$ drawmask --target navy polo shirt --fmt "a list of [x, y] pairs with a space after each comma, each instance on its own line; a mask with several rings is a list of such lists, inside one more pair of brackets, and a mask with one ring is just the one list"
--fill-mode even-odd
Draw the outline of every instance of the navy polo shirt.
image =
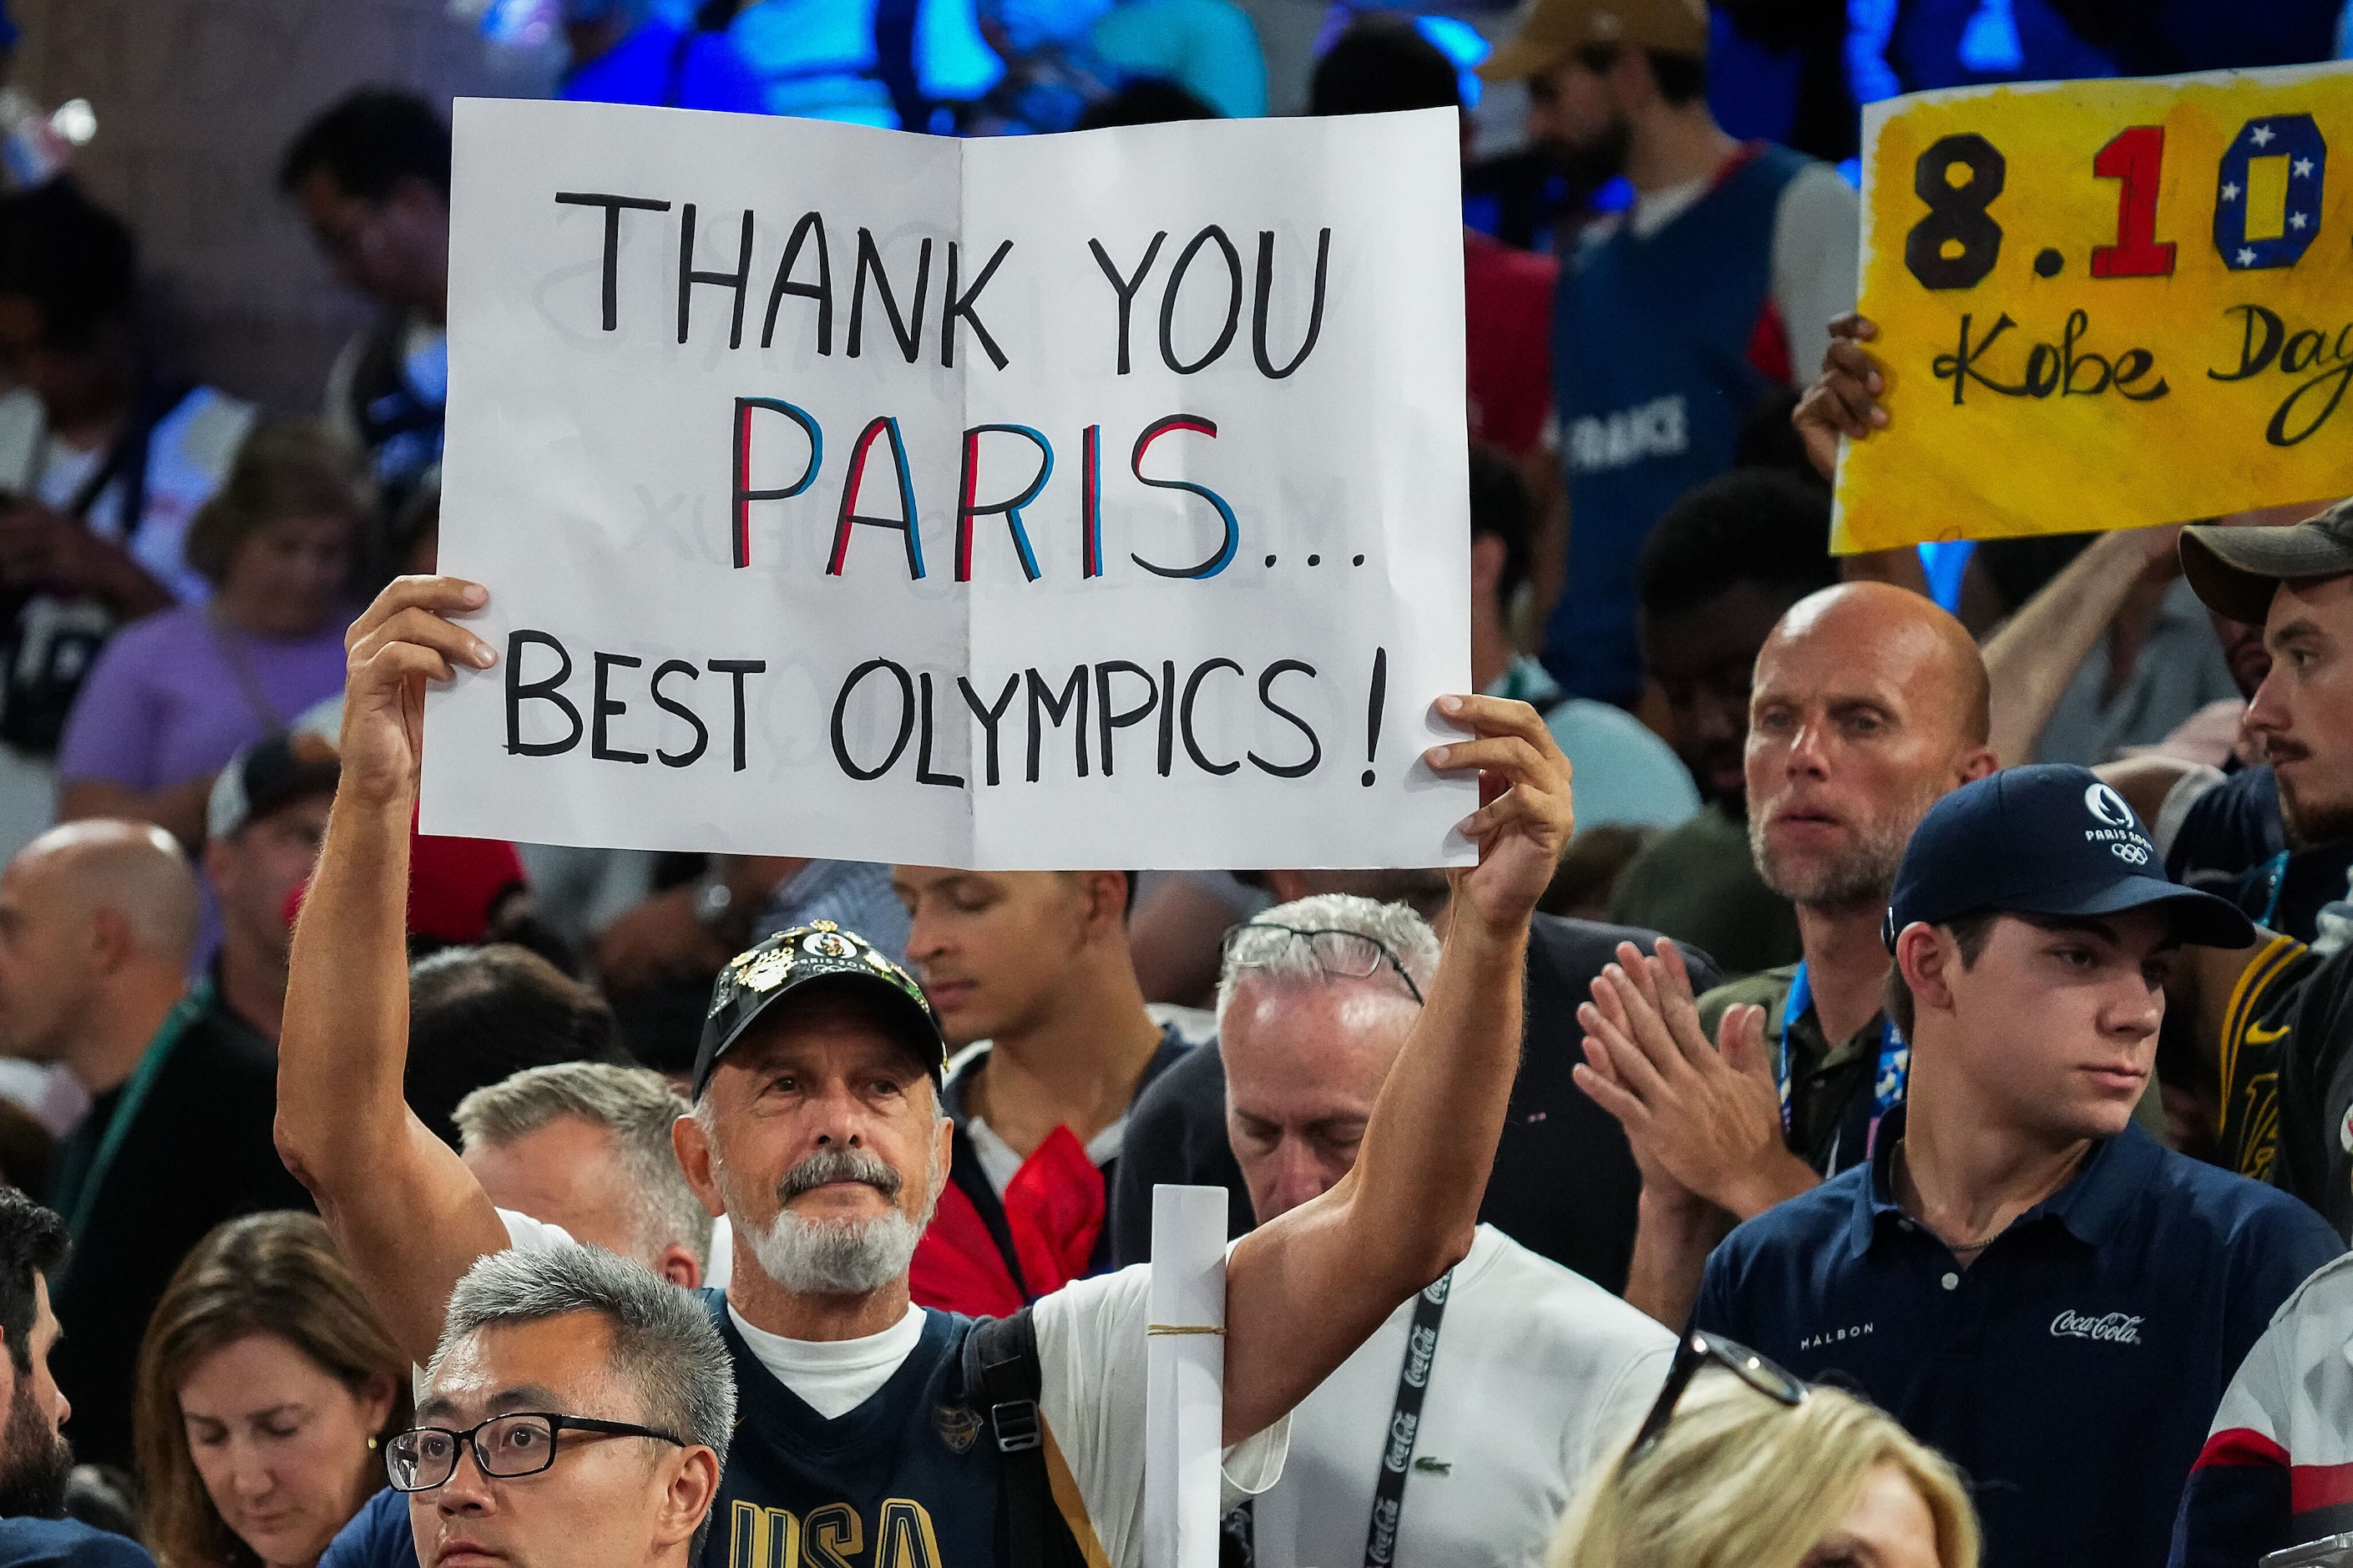
[[1963, 1269], [1944, 1244], [1895, 1204], [1888, 1166], [1903, 1125], [1900, 1108], [1882, 1126], [1873, 1158], [1737, 1226], [1709, 1258], [1693, 1322], [1757, 1350], [1802, 1377], [1860, 1392], [1960, 1467], [1980, 1514], [1989, 1567], [2163, 1564], [2179, 1496], [2227, 1384], [2276, 1309], [2307, 1275], [2343, 1248], [2320, 1216], [2286, 1194], [2169, 1152], [2136, 1126], [2098, 1145], [2065, 1188], [2023, 1215]]

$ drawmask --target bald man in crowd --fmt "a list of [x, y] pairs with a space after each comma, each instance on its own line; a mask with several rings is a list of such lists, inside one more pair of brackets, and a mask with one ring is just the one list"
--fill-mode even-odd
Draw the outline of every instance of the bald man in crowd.
[[1909, 1058], [1882, 1007], [1890, 960], [1880, 929], [1895, 871], [1914, 828], [1936, 800], [1999, 766], [1988, 745], [1989, 687], [1978, 647], [1959, 622], [1926, 598], [1883, 583], [1851, 583], [1806, 596], [1782, 616], [1756, 664], [1744, 763], [1752, 853], [1765, 882], [1796, 906], [1804, 959], [1692, 997], [1679, 957], [1669, 957], [1670, 984], [1656, 996], [1639, 991], [1621, 971], [1602, 975], [1641, 1026], [1614, 1053], [1589, 1023], [1578, 1084], [1624, 1124], [1644, 1181], [1627, 1299], [1674, 1328], [1686, 1321], [1708, 1252], [1734, 1221], [1746, 1218], [1865, 1159], [1878, 1120], [1901, 1099]]
[[275, 1055], [248, 1031], [228, 1029], [186, 977], [199, 922], [195, 879], [172, 836], [153, 825], [94, 818], [59, 826], [32, 841], [0, 873], [0, 1053], [66, 1067], [91, 1095], [91, 1110], [58, 1152], [47, 1200], [65, 1218], [73, 1242], [69, 1263], [48, 1282], [57, 1315], [72, 1327], [51, 1361], [59, 1384], [73, 1390], [73, 1438], [81, 1458], [127, 1467], [132, 1463], [131, 1407], [138, 1346], [149, 1316], [183, 1255], [216, 1224], [241, 1212], [311, 1206], [307, 1194], [279, 1163], [273, 1140]]

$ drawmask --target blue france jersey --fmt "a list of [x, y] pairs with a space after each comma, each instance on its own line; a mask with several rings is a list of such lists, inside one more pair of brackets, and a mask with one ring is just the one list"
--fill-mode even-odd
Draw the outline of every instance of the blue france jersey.
[[[1555, 296], [1553, 359], [1562, 455], [1570, 500], [1569, 567], [1566, 587], [1546, 625], [1546, 666], [1572, 696], [1624, 702], [1639, 692], [1643, 674], [1635, 640], [1633, 572], [1641, 543], [1664, 510], [1683, 492], [1730, 468], [1743, 417], [1775, 384], [1750, 357], [1761, 329], [1774, 338], [1770, 285], [1774, 230], [1782, 194], [1809, 161], [1785, 148], [1761, 146], [1690, 207], [1648, 237], [1636, 237], [1630, 221], [1579, 251], [1562, 270]], [[1780, 374], [1787, 374], [1788, 337], [1778, 333]]]

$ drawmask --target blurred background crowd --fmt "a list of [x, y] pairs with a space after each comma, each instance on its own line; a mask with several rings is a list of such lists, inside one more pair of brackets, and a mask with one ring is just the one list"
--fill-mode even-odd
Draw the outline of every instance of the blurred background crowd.
[[[406, 1366], [341, 1264], [270, 1138], [290, 938], [336, 789], [345, 628], [386, 582], [437, 560], [452, 96], [544, 96], [830, 119], [940, 135], [1027, 134], [1177, 120], [1457, 107], [1462, 119], [1473, 685], [1535, 706], [1576, 770], [1576, 834], [1546, 899], [1530, 971], [1530, 1044], [1484, 1213], [1521, 1295], [1658, 1359], [1664, 1331], [1592, 1289], [1682, 1324], [1709, 1243], [1675, 1254], [1640, 1205], [1674, 1160], [1627, 1136], [1627, 1108], [1572, 1078], [1581, 1005], [1620, 936], [1683, 942], [1711, 1034], [1728, 1008], [1769, 1009], [1788, 1136], [1782, 1197], [1854, 1163], [1882, 1030], [1877, 910], [1907, 834], [1936, 795], [2002, 762], [2095, 764], [2142, 816], [2176, 878], [2223, 892], [2315, 963], [2342, 943], [2353, 839], [2284, 808], [2247, 710], [2270, 666], [2261, 626], [2200, 602], [2167, 530], [1936, 547], [1840, 563], [1827, 552], [1834, 418], [1791, 416], [1853, 331], [1860, 106], [1926, 87], [2326, 61], [2351, 42], [2339, 0], [1624, 0], [1603, 36], [1586, 0], [1431, 6], [1245, 0], [8, 0], [0, 35], [0, 1174], [61, 1215], [76, 1259], [54, 1282], [81, 1516], [137, 1534], [174, 1568], [255, 1561], [308, 1568], [380, 1477], [353, 1458], [406, 1419]], [[1412, 986], [1426, 978], [1449, 893], [1434, 873], [1128, 870], [1005, 878], [800, 858], [659, 854], [417, 837], [412, 846], [407, 1102], [497, 1200], [691, 1285], [723, 1283], [734, 1254], [665, 1161], [716, 975], [773, 933], [832, 920], [915, 971], [953, 1047], [954, 1183], [913, 1268], [918, 1301], [999, 1313], [1145, 1252], [1148, 1180], [1223, 1184], [1238, 1234], [1337, 1183], [1354, 1146], [1273, 1112], [1228, 1137], [1228, 1108], [1295, 1077], [1340, 1097], [1323, 1120], [1359, 1127], [1383, 1071], [1208, 1051], [1229, 927], [1352, 895], [1406, 908], [1371, 939]], [[1850, 786], [1879, 837], [1854, 888], [1778, 865], [1756, 790], [1780, 786], [1751, 698], [1810, 658], [1873, 671], [1930, 750]], [[2235, 994], [2220, 1058], [2173, 1018], [2139, 1119], [2175, 1151], [2263, 1177], [2281, 1135], [2235, 1046], [2268, 1042]], [[239, 1446], [293, 1442], [248, 1395], [283, 1391], [320, 1447], [280, 1507], [240, 1500]], [[1864, 594], [1810, 621], [1791, 607], [1860, 577], [1936, 602], [1958, 643], [1905, 663], [1923, 620]], [[1873, 1428], [1959, 1542], [1941, 1462]], [[1557, 1463], [1525, 1489], [1533, 1552], [1567, 1497]], [[1766, 1207], [1696, 1187], [1723, 1224]], [[1982, 712], [1935, 694], [1984, 680]]]

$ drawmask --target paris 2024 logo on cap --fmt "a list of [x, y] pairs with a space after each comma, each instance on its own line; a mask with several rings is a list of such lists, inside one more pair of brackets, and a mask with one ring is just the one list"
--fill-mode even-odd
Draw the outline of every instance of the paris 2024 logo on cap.
[[2089, 785], [2084, 796], [2087, 811], [2102, 826], [2086, 830], [2086, 839], [2105, 843], [2116, 858], [2135, 867], [2146, 864], [2151, 858], [2154, 847], [2141, 831], [2130, 806], [2117, 792], [2103, 782]]

